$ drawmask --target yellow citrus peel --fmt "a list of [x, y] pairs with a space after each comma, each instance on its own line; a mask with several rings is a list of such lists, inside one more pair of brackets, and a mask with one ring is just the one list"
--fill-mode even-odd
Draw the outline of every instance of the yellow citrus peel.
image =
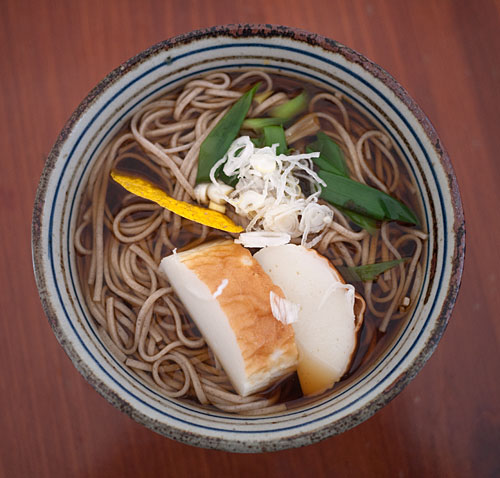
[[236, 233], [244, 231], [242, 227], [237, 225], [225, 215], [219, 212], [188, 203], [184, 201], [177, 200], [169, 196], [162, 190], [153, 184], [141, 178], [123, 174], [116, 171], [112, 171], [111, 176], [115, 181], [131, 193], [154, 202], [168, 210], [180, 216], [203, 225], [228, 232]]

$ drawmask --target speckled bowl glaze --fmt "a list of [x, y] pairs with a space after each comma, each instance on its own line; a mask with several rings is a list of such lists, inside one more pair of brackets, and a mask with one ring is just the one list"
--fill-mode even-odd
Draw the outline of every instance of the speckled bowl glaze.
[[[57, 338], [77, 368], [90, 384], [112, 404], [143, 425], [165, 436], [193, 445], [239, 452], [269, 451], [307, 445], [349, 429], [367, 419], [398, 394], [416, 374], [433, 352], [447, 324], [458, 292], [464, 257], [464, 219], [456, 180], [448, 157], [432, 125], [408, 94], [388, 73], [353, 50], [321, 36], [286, 27], [263, 25], [230, 25], [192, 32], [158, 44], [131, 59], [112, 72], [86, 97], [65, 126], [47, 160], [40, 183], [33, 215], [32, 238], [34, 267], [38, 288], [46, 314]], [[345, 381], [326, 396], [299, 408], [267, 416], [248, 418], [205, 409], [179, 400], [164, 398], [133, 374], [106, 349], [91, 319], [80, 288], [72, 243], [80, 200], [92, 165], [103, 146], [141, 105], [201, 73], [222, 69], [234, 71], [256, 67], [287, 74], [318, 84], [327, 89], [336, 88], [367, 113], [394, 141], [421, 194], [423, 226], [430, 234], [424, 256], [425, 281], [413, 312], [374, 363], [353, 379]]]

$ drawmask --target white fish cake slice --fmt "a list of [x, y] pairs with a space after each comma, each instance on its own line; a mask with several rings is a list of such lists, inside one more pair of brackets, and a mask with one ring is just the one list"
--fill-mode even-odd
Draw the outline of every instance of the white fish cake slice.
[[353, 286], [346, 284], [338, 272], [327, 259], [314, 250], [291, 244], [263, 248], [253, 256], [276, 284], [282, 289], [287, 299], [300, 305], [298, 320], [292, 324], [299, 353], [299, 361], [297, 370], [302, 390], [305, 395], [311, 395], [323, 392], [334, 385], [347, 371], [357, 346], [358, 331], [362, 323], [365, 306], [364, 300], [355, 292]]
[[248, 250], [232, 241], [217, 241], [199, 246], [190, 250], [168, 256], [161, 261], [160, 268], [165, 274], [195, 323], [221, 364], [238, 394], [246, 396], [266, 388], [273, 383], [296, 369], [298, 355], [292, 325], [285, 325], [274, 317], [271, 310], [270, 292], [285, 297], [280, 288], [274, 284]]

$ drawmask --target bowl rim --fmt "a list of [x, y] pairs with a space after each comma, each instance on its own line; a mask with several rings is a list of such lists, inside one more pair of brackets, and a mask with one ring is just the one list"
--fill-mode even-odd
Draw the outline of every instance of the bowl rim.
[[[458, 185], [449, 157], [430, 121], [404, 88], [385, 70], [361, 54], [334, 40], [297, 28], [266, 24], [230, 24], [195, 30], [160, 42], [130, 58], [112, 71], [92, 89], [75, 110], [64, 126], [47, 158], [37, 190], [32, 219], [32, 254], [35, 279], [44, 311], [57, 339], [77, 369], [97, 392], [136, 421], [161, 434], [187, 444], [230, 451], [249, 452], [269, 451], [308, 445], [347, 430], [367, 419], [391, 400], [409, 383], [431, 356], [447, 325], [458, 294], [463, 270], [465, 250], [465, 223]], [[456, 246], [451, 259], [452, 268], [445, 299], [440, 310], [435, 312], [434, 326], [430, 332], [428, 340], [417, 355], [383, 392], [357, 410], [314, 431], [296, 433], [285, 438], [279, 437], [262, 440], [260, 446], [250, 445], [246, 442], [234, 439], [213, 438], [200, 433], [183, 431], [165, 423], [157, 424], [152, 417], [134, 408], [106, 384], [102, 382], [84, 362], [78, 359], [78, 355], [60, 327], [57, 309], [52, 304], [51, 294], [46, 284], [44, 259], [42, 253], [43, 211], [48, 184], [61, 150], [77, 122], [100, 96], [126, 73], [159, 53], [180, 45], [218, 36], [228, 36], [236, 38], [271, 38], [282, 37], [320, 47], [328, 52], [340, 54], [347, 60], [360, 66], [387, 86], [408, 108], [423, 129], [426, 136], [430, 140], [447, 178], [447, 186], [452, 200], [453, 218], [453, 230], [451, 234], [455, 236]]]

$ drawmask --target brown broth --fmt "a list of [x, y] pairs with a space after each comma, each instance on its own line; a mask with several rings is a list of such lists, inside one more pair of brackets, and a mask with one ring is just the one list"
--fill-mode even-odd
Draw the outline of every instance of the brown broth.
[[[360, 332], [357, 351], [348, 372], [339, 383], [335, 384], [335, 389], [341, 386], [345, 380], [352, 380], [371, 367], [391, 342], [404, 322], [406, 317], [390, 321], [387, 331], [383, 334], [377, 330], [380, 319], [376, 317], [367, 309], [364, 318], [364, 324]], [[279, 386], [282, 391], [280, 401], [286, 403], [288, 408], [294, 408], [305, 404], [313, 398], [303, 398], [297, 376], [293, 375], [276, 384], [263, 394], [270, 394]], [[305, 84], [293, 78], [285, 76], [271, 75], [275, 83], [275, 89], [285, 91], [293, 96], [305, 89], [310, 98], [323, 90], [312, 84]], [[123, 206], [123, 202], [127, 195], [120, 187], [110, 181], [106, 199], [107, 206], [113, 216]], [[158, 182], [158, 176], [136, 160], [130, 159], [120, 163], [120, 170], [144, 176], [154, 182]], [[371, 121], [346, 100], [343, 101], [354, 124], [360, 125], [365, 129], [378, 129]], [[420, 214], [418, 196], [407, 188], [396, 191], [395, 196], [402, 200]], [[82, 283], [85, 281], [90, 266], [88, 256], [79, 256], [77, 261]], [[186, 247], [196, 238], [191, 233], [183, 231], [175, 242], [175, 246], [181, 249]], [[321, 100], [322, 110], [331, 114], [338, 120], [342, 122], [342, 117], [334, 105]], [[89, 249], [93, 241], [91, 227], [87, 227], [82, 241]], [[405, 176], [407, 182], [412, 183], [410, 178], [396, 152], [392, 150], [399, 165], [401, 174]], [[402, 257], [411, 256], [414, 247], [406, 247], [401, 251]], [[296, 147], [301, 150], [313, 137], [303, 138]], [[325, 255], [332, 260], [337, 259], [334, 247]], [[221, 233], [216, 231], [211, 231], [206, 240], [220, 237]], [[373, 290], [374, 294], [380, 294], [382, 290], [378, 284], [374, 283]], [[135, 214], [133, 219], [139, 219], [152, 213], [148, 212]], [[364, 289], [362, 284], [355, 284], [356, 290], [363, 296]], [[89, 205], [88, 199], [81, 209], [80, 217]], [[394, 231], [400, 229], [398, 225], [394, 223], [389, 226]], [[140, 149], [136, 148], [135, 153], [148, 157]], [[321, 121], [322, 127], [327, 124]], [[322, 396], [314, 397], [315, 401]], [[161, 255], [167, 254], [165, 249]]]

